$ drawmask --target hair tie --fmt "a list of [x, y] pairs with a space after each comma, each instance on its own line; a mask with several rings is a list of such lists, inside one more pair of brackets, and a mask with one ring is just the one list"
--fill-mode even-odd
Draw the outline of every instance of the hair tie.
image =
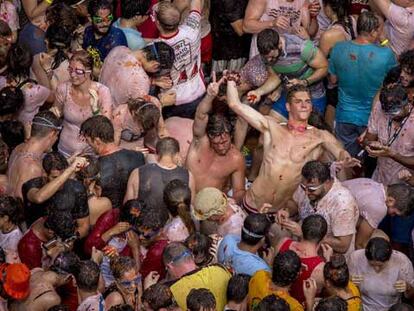
[[247, 229], [243, 226], [242, 231], [246, 234], [254, 238], [263, 238], [264, 236], [265, 235], [260, 235], [252, 232]]

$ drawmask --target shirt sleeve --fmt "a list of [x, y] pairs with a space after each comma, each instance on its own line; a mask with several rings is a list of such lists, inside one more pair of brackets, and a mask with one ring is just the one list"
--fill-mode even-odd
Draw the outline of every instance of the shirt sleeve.
[[387, 21], [391, 24], [393, 28], [400, 32], [406, 32], [405, 28], [410, 27], [411, 27], [410, 22], [410, 13], [406, 10], [408, 9], [398, 6], [391, 2], [390, 5], [388, 12]]
[[316, 55], [318, 48], [314, 45], [312, 41], [308, 40], [307, 40], [305, 41], [304, 41], [301, 53], [301, 56], [300, 56], [303, 62], [307, 63], [311, 62]]
[[413, 266], [410, 260], [404, 254], [400, 253], [395, 253], [399, 255], [401, 259], [398, 265], [399, 269], [399, 279], [406, 281], [412, 288], [414, 285], [414, 273]]
[[[354, 234], [356, 230], [355, 215], [357, 208], [355, 200], [349, 198], [345, 198], [338, 201], [338, 204], [332, 209], [336, 212], [331, 217], [332, 222], [331, 224], [332, 232], [335, 237], [345, 236], [349, 235]], [[341, 196], [344, 197], [344, 194]]]
[[185, 32], [186, 36], [192, 40], [195, 40], [200, 39], [201, 41], [201, 14], [197, 11], [191, 11], [184, 23], [180, 28]]
[[99, 88], [99, 101], [101, 112], [101, 114], [111, 119], [112, 119], [112, 115], [113, 101], [109, 88], [105, 86], [101, 85]]

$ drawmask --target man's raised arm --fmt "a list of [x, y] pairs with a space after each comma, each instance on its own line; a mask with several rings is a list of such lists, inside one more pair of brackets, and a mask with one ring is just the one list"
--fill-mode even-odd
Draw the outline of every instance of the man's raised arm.
[[253, 127], [262, 133], [268, 130], [269, 126], [268, 125], [268, 121], [262, 114], [258, 112], [254, 109], [247, 105], [241, 103], [239, 97], [235, 81], [227, 81], [227, 102], [230, 108], [240, 117], [244, 119]]

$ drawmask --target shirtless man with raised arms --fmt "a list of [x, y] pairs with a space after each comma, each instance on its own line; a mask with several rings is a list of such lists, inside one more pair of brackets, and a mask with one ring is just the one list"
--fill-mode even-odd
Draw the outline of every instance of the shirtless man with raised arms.
[[208, 87], [206, 95], [199, 105], [197, 109], [193, 127], [193, 139], [187, 156], [186, 165], [194, 177], [195, 181], [196, 192], [206, 187], [213, 187], [225, 191], [229, 178], [231, 178], [231, 187], [233, 191], [233, 197], [236, 201], [240, 202], [245, 193], [245, 165], [243, 156], [231, 142], [231, 124], [223, 115], [215, 114], [208, 116], [212, 109], [213, 100], [218, 94], [220, 84], [224, 82], [225, 78], [223, 78], [217, 83], [213, 74], [213, 82]]
[[308, 119], [312, 109], [312, 104], [310, 94], [307, 88], [302, 85], [295, 85], [288, 91], [286, 107], [289, 113], [288, 123], [279, 123], [272, 117], [264, 116], [249, 106], [241, 103], [238, 94], [235, 82], [229, 81], [227, 91], [227, 101], [229, 106], [238, 116], [243, 118], [253, 127], [263, 134], [263, 141], [264, 155], [259, 174], [246, 194], [243, 200], [243, 206], [248, 212], [257, 213], [260, 207], [267, 203], [273, 206], [268, 209], [268, 213], [275, 213], [284, 206], [297, 188], [301, 179], [301, 170], [304, 164], [311, 160], [317, 160], [325, 150], [331, 153], [336, 159], [346, 161], [349, 166], [357, 163], [342, 147], [338, 141], [329, 132], [308, 126]]
[[28, 141], [16, 147], [11, 154], [9, 161], [9, 165], [7, 173], [9, 185], [8, 194], [17, 197], [22, 198], [22, 185], [29, 180], [44, 175], [42, 164], [43, 155], [52, 148], [58, 137], [61, 128], [59, 120], [51, 111], [42, 111], [37, 114], [32, 121], [31, 136]]

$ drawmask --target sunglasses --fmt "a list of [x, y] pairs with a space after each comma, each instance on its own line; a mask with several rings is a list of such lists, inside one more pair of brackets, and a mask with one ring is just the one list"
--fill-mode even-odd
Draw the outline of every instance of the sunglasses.
[[307, 186], [301, 183], [300, 185], [301, 189], [305, 191], [306, 192], [314, 192], [318, 190], [323, 187], [323, 184], [322, 184], [318, 186]]
[[107, 17], [103, 18], [99, 16], [94, 16], [93, 15], [92, 20], [94, 24], [99, 24], [105, 22], [109, 22], [113, 21], [114, 18], [112, 14], [108, 15]]
[[128, 288], [134, 286], [132, 285], [136, 285], [138, 286], [142, 279], [142, 277], [141, 276], [137, 276], [136, 278], [130, 281], [123, 281], [119, 282], [122, 286]]
[[85, 75], [86, 73], [91, 72], [91, 70], [87, 70], [81, 69], [76, 68], [74, 69], [70, 67], [68, 67], [68, 70], [69, 74], [75, 73], [76, 75], [81, 76]]

